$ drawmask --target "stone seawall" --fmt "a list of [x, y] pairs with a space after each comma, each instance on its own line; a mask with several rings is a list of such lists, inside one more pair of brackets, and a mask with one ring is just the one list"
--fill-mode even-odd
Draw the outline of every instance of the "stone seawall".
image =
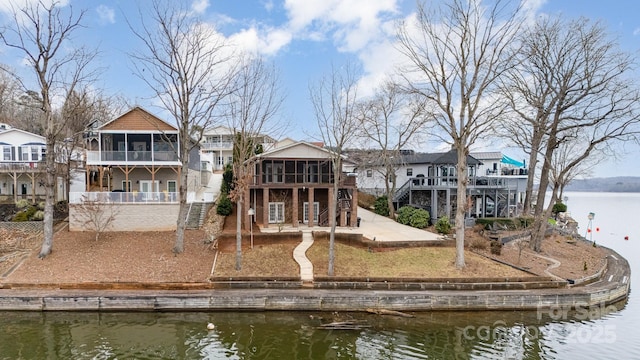
[[[588, 285], [564, 286], [560, 281], [541, 288], [532, 284], [546, 282], [543, 277], [528, 285], [526, 281], [510, 281], [491, 283], [460, 282], [456, 287], [443, 280], [440, 285], [431, 283], [415, 283], [418, 288], [411, 286], [401, 286], [394, 288], [375, 287], [368, 283], [362, 283], [358, 286], [353, 283], [327, 280], [309, 284], [293, 279], [274, 280], [270, 282], [258, 281], [240, 281], [226, 288], [212, 283], [193, 284], [188, 289], [172, 290], [121, 287], [85, 289], [71, 287], [65, 288], [32, 288], [18, 286], [10, 288], [5, 283], [0, 290], [0, 311], [207, 311], [240, 310], [343, 311], [365, 311], [369, 309], [382, 309], [402, 311], [473, 310], [532, 310], [598, 307], [615, 304], [627, 298], [630, 290], [630, 268], [627, 260], [612, 250], [607, 259], [607, 266], [598, 279], [592, 279]], [[324, 288], [313, 288], [323, 283]]]

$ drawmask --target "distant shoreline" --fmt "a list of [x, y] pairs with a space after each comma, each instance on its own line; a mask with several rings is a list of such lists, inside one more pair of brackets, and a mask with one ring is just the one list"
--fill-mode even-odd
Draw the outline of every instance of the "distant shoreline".
[[623, 193], [640, 193], [640, 177], [626, 176], [621, 176], [619, 177], [595, 178], [574, 180], [565, 187], [564, 191], [573, 192], [600, 192]]

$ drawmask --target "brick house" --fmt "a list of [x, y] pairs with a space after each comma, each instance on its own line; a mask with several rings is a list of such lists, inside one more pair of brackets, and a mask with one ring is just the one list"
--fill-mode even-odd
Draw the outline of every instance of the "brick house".
[[[252, 179], [245, 198], [249, 200], [243, 212], [247, 218], [245, 224], [252, 220], [247, 211], [249, 207], [255, 210], [255, 222], [262, 227], [286, 224], [295, 227], [303, 224], [309, 227], [316, 226], [329, 226], [329, 207], [334, 205], [333, 194], [334, 174], [332, 169], [331, 152], [327, 149], [313, 143], [286, 141], [276, 145], [274, 149], [260, 154], [249, 160], [252, 164]], [[339, 179], [337, 226], [355, 226], [357, 217], [357, 192], [355, 174], [343, 171]], [[352, 165], [348, 160], [344, 159], [343, 170]]]

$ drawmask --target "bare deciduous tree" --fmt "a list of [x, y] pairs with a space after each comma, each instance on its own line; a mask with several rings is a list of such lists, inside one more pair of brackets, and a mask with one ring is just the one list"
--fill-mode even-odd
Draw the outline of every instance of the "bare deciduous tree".
[[[182, 253], [184, 249], [184, 234], [186, 223], [187, 206], [188, 164], [190, 151], [197, 147], [202, 137], [203, 130], [211, 125], [215, 119], [215, 113], [224, 98], [228, 95], [233, 72], [232, 50], [222, 35], [196, 17], [186, 6], [184, 2], [153, 1], [149, 10], [151, 19], [150, 25], [140, 20], [141, 30], [136, 30], [130, 25], [133, 32], [143, 43], [142, 49], [132, 54], [136, 75], [146, 83], [163, 106], [171, 115], [177, 125], [179, 133], [178, 149], [174, 149], [180, 162], [179, 201], [180, 208], [178, 217], [174, 253]], [[141, 8], [140, 19], [144, 18]]]
[[237, 220], [236, 225], [236, 270], [241, 270], [242, 264], [242, 220], [247, 212], [248, 206], [245, 206], [246, 196], [249, 187], [253, 180], [251, 174], [251, 165], [247, 162], [256, 152], [256, 148], [262, 145], [261, 139], [265, 132], [273, 132], [277, 124], [273, 121], [283, 101], [275, 68], [266, 64], [263, 59], [246, 57], [242, 61], [233, 85], [234, 90], [229, 99], [229, 127], [235, 130], [233, 161], [234, 188], [230, 195], [236, 203]]
[[[634, 59], [619, 50], [616, 43], [607, 34], [603, 26], [583, 19], [565, 21], [559, 18], [540, 18], [533, 28], [524, 35], [523, 59], [518, 69], [520, 76], [511, 76], [509, 80], [516, 84], [509, 88], [515, 95], [514, 105], [522, 109], [519, 113], [535, 114], [535, 122], [526, 121], [521, 125], [530, 127], [527, 131], [542, 134], [538, 153], [542, 162], [539, 178], [540, 182], [537, 196], [531, 246], [533, 250], [540, 251], [547, 225], [547, 220], [559, 195], [559, 187], [566, 183], [588, 161], [599, 154], [612, 154], [610, 147], [613, 142], [636, 140], [639, 133], [638, 85], [631, 75]], [[546, 201], [546, 192], [553, 178], [555, 184], [550, 201]], [[568, 158], [561, 153], [570, 149], [571, 153]]]
[[388, 201], [389, 217], [394, 219], [393, 195], [396, 189], [396, 170], [403, 165], [401, 151], [410, 143], [426, 133], [428, 122], [432, 120], [430, 113], [426, 108], [424, 98], [417, 96], [412, 96], [402, 91], [399, 85], [388, 80], [382, 85], [373, 98], [365, 102], [362, 106], [362, 112], [359, 116], [361, 123], [361, 129], [366, 142], [374, 145], [379, 151], [374, 152], [374, 158], [365, 158], [364, 160], [372, 163], [383, 178], [388, 179], [385, 183], [385, 193]]
[[98, 94], [91, 94], [88, 88], [82, 88], [68, 94], [61, 111], [61, 118], [65, 125], [59, 136], [58, 142], [59, 142], [58, 152], [61, 153], [57, 160], [63, 165], [61, 175], [65, 182], [65, 190], [68, 196], [73, 172], [82, 162], [82, 153], [84, 146], [84, 140], [83, 135], [88, 126], [95, 121], [101, 124], [114, 117], [114, 112], [111, 108], [109, 99]]
[[[44, 228], [44, 239], [39, 256], [44, 257], [52, 251], [53, 241], [53, 212], [56, 180], [55, 151], [56, 141], [66, 125], [55, 116], [52, 103], [54, 97], [68, 93], [81, 84], [90, 80], [96, 74], [88, 68], [97, 52], [75, 44], [67, 47], [73, 34], [82, 29], [82, 21], [86, 11], [74, 13], [71, 6], [63, 7], [57, 2], [53, 2], [49, 5], [40, 1], [33, 3], [26, 3], [23, 8], [12, 7], [12, 24], [0, 30], [0, 37], [6, 46], [17, 50], [23, 54], [26, 61], [33, 71], [38, 90], [44, 121], [44, 133], [47, 155], [45, 161], [46, 166]], [[24, 80], [20, 82], [25, 90], [29, 88]]]
[[329, 220], [331, 228], [329, 242], [328, 276], [333, 276], [335, 256], [334, 251], [336, 224], [336, 220], [338, 205], [339, 185], [342, 180], [342, 162], [343, 152], [356, 135], [359, 128], [359, 124], [357, 111], [358, 103], [357, 93], [358, 89], [356, 78], [357, 72], [353, 64], [348, 64], [340, 69], [332, 68], [332, 73], [323, 78], [314, 86], [310, 85], [310, 95], [321, 137], [325, 145], [330, 151], [333, 175], [333, 206], [329, 206]]
[[19, 95], [19, 83], [14, 77], [9, 75], [8, 72], [14, 72], [0, 63], [0, 122], [4, 123], [8, 123], [12, 122], [15, 116], [17, 106], [16, 101]]
[[97, 199], [90, 199], [83, 195], [82, 200], [79, 204], [75, 205], [77, 208], [74, 214], [75, 220], [85, 228], [95, 232], [95, 240], [99, 241], [100, 235], [111, 228], [119, 212], [115, 204], [111, 202], [101, 201]]
[[410, 64], [403, 73], [411, 91], [424, 97], [434, 108], [436, 135], [440, 134], [442, 140], [451, 144], [457, 151], [457, 202], [455, 218], [456, 240], [456, 268], [465, 267], [464, 250], [465, 211], [467, 203], [467, 186], [468, 178], [467, 159], [471, 147], [479, 138], [488, 134], [496, 120], [501, 118], [504, 108], [497, 100], [497, 84], [500, 77], [511, 65], [512, 54], [509, 50], [513, 44], [521, 23], [518, 17], [521, 8], [510, 9], [507, 1], [497, 1], [486, 7], [479, 1], [451, 0], [441, 7], [428, 11], [423, 4], [418, 4], [415, 23], [402, 23], [398, 30], [399, 48]]

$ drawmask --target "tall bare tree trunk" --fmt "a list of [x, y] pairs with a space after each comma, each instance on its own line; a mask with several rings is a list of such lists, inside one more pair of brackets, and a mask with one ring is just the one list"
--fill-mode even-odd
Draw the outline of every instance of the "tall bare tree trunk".
[[237, 195], [236, 208], [236, 217], [237, 215], [236, 224], [236, 260], [235, 269], [239, 272], [242, 268], [242, 220], [244, 201], [244, 195], [242, 191], [239, 191]]
[[[47, 133], [46, 142], [47, 153], [45, 161], [46, 172], [45, 191], [45, 203], [43, 224], [44, 226], [44, 237], [40, 253], [39, 254], [39, 258], [44, 258], [52, 252], [53, 242], [54, 199], [55, 193], [55, 182], [56, 178], [55, 159], [55, 154], [53, 149], [55, 149], [55, 138]], [[48, 116], [49, 121], [52, 121], [50, 113]]]
[[[176, 227], [176, 239], [174, 245], [173, 252], [178, 255], [184, 251], [184, 237], [186, 225], [186, 218], [188, 211], [187, 199], [188, 179], [188, 161], [182, 160], [180, 177], [179, 196], [179, 212]], [[181, 159], [185, 156], [188, 158], [188, 155], [180, 154]]]
[[457, 188], [455, 221], [456, 241], [456, 255], [455, 264], [458, 269], [461, 269], [465, 267], [464, 247], [465, 231], [465, 215], [467, 203], [466, 194], [468, 178], [467, 169], [467, 156], [466, 151], [462, 149], [457, 149]]

